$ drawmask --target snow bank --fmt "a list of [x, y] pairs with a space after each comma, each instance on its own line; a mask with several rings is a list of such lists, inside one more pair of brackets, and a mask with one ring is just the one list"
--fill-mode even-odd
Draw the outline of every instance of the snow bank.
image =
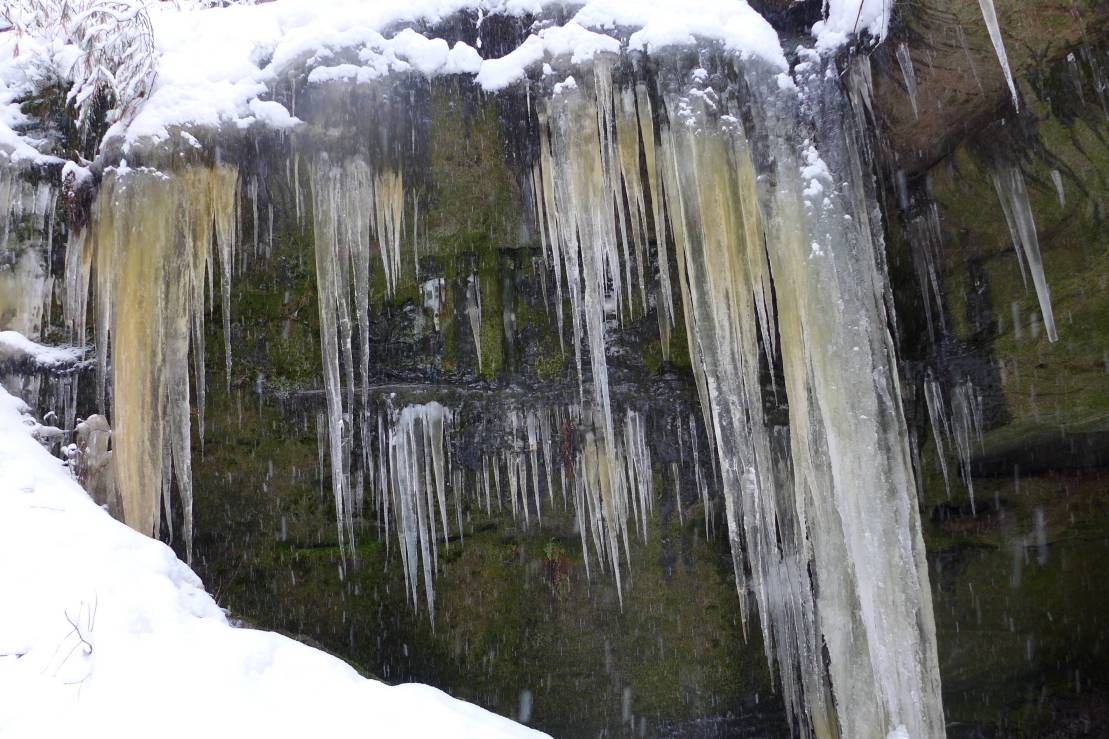
[[[600, 52], [618, 52], [621, 44], [608, 34], [619, 28], [632, 32], [627, 46], [655, 51], [668, 46], [694, 43], [698, 39], [721, 42], [726, 48], [748, 57], [756, 57], [785, 70], [786, 64], [776, 33], [765, 20], [741, 0], [589, 0], [566, 25], [543, 28], [527, 38], [519, 48], [499, 59], [482, 59], [477, 51], [460, 42], [452, 48], [442, 39], [429, 39], [405, 26], [423, 22], [434, 24], [464, 10], [513, 15], [542, 12], [546, 6], [563, 5], [555, 0], [385, 0], [371, 3], [360, 0], [280, 0], [262, 5], [182, 11], [162, 3], [153, 14], [156, 36], [163, 52], [153, 93], [128, 128], [112, 131], [132, 142], [145, 138], [163, 139], [171, 126], [215, 126], [228, 121], [251, 123], [250, 105], [277, 78], [302, 62], [313, 68], [310, 82], [344, 79], [365, 82], [392, 72], [414, 69], [423, 74], [471, 73], [486, 90], [498, 90], [524, 78], [527, 68], [549, 58], [564, 56], [575, 62], [587, 61]], [[327, 63], [340, 50], [357, 49], [361, 64]]]
[[[783, 70], [787, 67], [775, 30], [743, 0], [586, 0], [566, 25], [540, 28], [517, 49], [500, 59], [481, 59], [480, 52], [460, 42], [451, 48], [444, 40], [427, 38], [410, 27], [419, 24], [434, 24], [462, 11], [473, 10], [481, 19], [490, 14], [520, 15], [566, 5], [560, 0], [278, 0], [257, 5], [208, 8], [175, 7], [173, 3], [148, 4], [159, 59], [153, 88], [133, 118], [113, 125], [107, 137], [124, 137], [125, 146], [140, 140], [162, 141], [176, 128], [265, 125], [285, 129], [297, 123], [291, 112], [272, 100], [258, 106], [278, 77], [303, 64], [313, 70], [311, 81], [349, 79], [363, 82], [393, 72], [414, 69], [428, 76], [451, 73], [473, 74], [486, 89], [497, 90], [522, 79], [530, 66], [560, 56], [584, 62], [598, 53], [619, 51], [622, 44], [612, 37], [622, 33], [629, 48], [650, 50], [711, 40], [747, 58], [758, 58]], [[39, 158], [35, 142], [15, 133], [24, 120], [13, 100], [30, 91], [32, 81], [66, 76], [80, 50], [59, 40], [43, 41], [35, 48], [19, 47], [14, 33], [0, 33], [0, 147], [21, 158]], [[336, 58], [336, 51], [356, 50], [360, 64]]]
[[[564, 56], [581, 63], [600, 53], [619, 51], [622, 45], [654, 53], [668, 47], [713, 42], [745, 58], [760, 60], [784, 72], [787, 66], [776, 31], [743, 0], [460, 0], [278, 0], [260, 5], [202, 8], [166, 3], [148, 4], [159, 57], [154, 87], [133, 118], [111, 127], [108, 138], [123, 137], [125, 147], [141, 140], [157, 142], [166, 139], [175, 128], [262, 125], [281, 129], [293, 127], [299, 121], [278, 102], [263, 100], [278, 78], [305, 64], [311, 71], [310, 81], [349, 80], [363, 83], [390, 73], [413, 69], [425, 75], [472, 74], [486, 90], [498, 90], [523, 79], [530, 67]], [[34, 89], [34, 82], [66, 76], [80, 51], [56, 39], [17, 39], [15, 33], [0, 33], [0, 152], [15, 160], [58, 161], [40, 154], [35, 141], [16, 132], [25, 121], [14, 100]], [[425, 37], [411, 26], [432, 25], [463, 11], [474, 11], [478, 16], [535, 14], [569, 5], [578, 9], [564, 25], [539, 26], [517, 49], [500, 58], [482, 59], [479, 49]], [[812, 27], [818, 50], [833, 51], [859, 32], [883, 39], [888, 29], [890, 0], [827, 0], [827, 17]], [[357, 51], [359, 64], [337, 56], [339, 51]]]
[[883, 40], [887, 35], [893, 0], [827, 0], [825, 4], [826, 18], [814, 24], [812, 31], [817, 41], [817, 49], [824, 51], [829, 51], [839, 47], [856, 35], [867, 31], [874, 39]]
[[63, 365], [71, 365], [81, 360], [83, 352], [78, 349], [66, 347], [50, 347], [35, 342], [27, 338], [22, 334], [13, 330], [0, 331], [0, 363], [16, 363], [21, 364], [30, 363], [43, 368], [51, 368]]
[[293, 737], [343, 735], [465, 737], [543, 736], [534, 731], [424, 685], [412, 684], [391, 687], [362, 677], [339, 659], [274, 633], [232, 628], [194, 573], [163, 544], [136, 533], [98, 508], [72, 479], [64, 466], [34, 441], [30, 433], [37, 424], [25, 414], [24, 404], [0, 388], [0, 615], [0, 735], [7, 737], [80, 736], [84, 737], [197, 736], [260, 736]]

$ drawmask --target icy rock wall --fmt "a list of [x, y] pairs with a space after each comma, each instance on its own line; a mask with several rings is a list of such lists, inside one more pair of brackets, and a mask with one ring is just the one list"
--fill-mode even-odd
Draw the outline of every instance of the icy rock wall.
[[[583, 539], [620, 582], [619, 550], [628, 555], [627, 521], [650, 506], [627, 463], [628, 443], [613, 417], [607, 351], [609, 327], [655, 307], [664, 346], [677, 315], [669, 264], [676, 264], [680, 309], [717, 478], [722, 492], [741, 610], [753, 595], [769, 661], [776, 666], [797, 728], [817, 736], [881, 737], [902, 724], [915, 736], [943, 734], [935, 638], [907, 430], [900, 404], [881, 232], [859, 122], [827, 61], [811, 53], [797, 67], [800, 88], [755, 63], [720, 62], [712, 72], [668, 60], [654, 76], [602, 55], [529, 100], [537, 123], [538, 150], [529, 175], [543, 258], [554, 274], [557, 324], [571, 336], [583, 403], [579, 416], [587, 427], [572, 488]], [[389, 286], [395, 284], [405, 199], [399, 178], [356, 158], [333, 162], [321, 157], [314, 171], [316, 240], [329, 446], [339, 528], [346, 543], [353, 535], [355, 438], [363, 439], [362, 469], [370, 467], [365, 397], [355, 404], [354, 335], [366, 335], [366, 275], [372, 249], [379, 250]], [[444, 534], [449, 527], [442, 491], [455, 474], [439, 470], [443, 413], [426, 409], [388, 422], [390, 442], [377, 453], [391, 464], [376, 477], [393, 482], [378, 500], [391, 500], [412, 597], [422, 570], [427, 604], [433, 607], [435, 508]], [[528, 471], [540, 517], [538, 468], [521, 455], [492, 468], [493, 488], [508, 487], [511, 509], [528, 520]], [[788, 430], [774, 427], [763, 411], [782, 392], [789, 404]], [[780, 366], [784, 387], [766, 386]], [[358, 354], [365, 363], [371, 347], [362, 340]]]
[[24, 174], [17, 165], [0, 166], [0, 255], [5, 256], [0, 266], [0, 329], [16, 330], [32, 340], [38, 340], [49, 305], [49, 298], [52, 288], [49, 266], [53, 249], [54, 207], [57, 195], [55, 188], [47, 182], [31, 183], [24, 178]]
[[[548, 224], [546, 240], [556, 267], [561, 263], [573, 310], [574, 348], [587, 344], [594, 382], [592, 400], [609, 425], [603, 354], [606, 313], [620, 315], [622, 283], [632, 272], [633, 256], [647, 251], [628, 225], [642, 214], [627, 215], [618, 204], [640, 202], [613, 183], [642, 188], [643, 181], [661, 183], [652, 199], [667, 216], [674, 247], [690, 356], [721, 479], [741, 601], [754, 593], [769, 658], [780, 670], [788, 704], [804, 731], [820, 736], [882, 736], [901, 724], [922, 737], [943, 734], [934, 630], [906, 426], [901, 410], [879, 224], [851, 110], [818, 56], [800, 65], [801, 90], [791, 91], [753, 65], [737, 74], [720, 71], [712, 85], [705, 69], [691, 70], [679, 88], [662, 92], [664, 114], [629, 127], [612, 124], [616, 102], [636, 93], [631, 84], [614, 93], [609, 61], [597, 61], [592, 72], [556, 85], [541, 117], [540, 210]], [[765, 420], [760, 369], [781, 362], [790, 413], [788, 443]], [[654, 176], [625, 176], [613, 151], [634, 147], [619, 136], [631, 136], [638, 147], [653, 142]]]
[[[54, 212], [57, 195], [56, 187], [47, 182], [32, 183], [26, 179], [27, 172], [19, 165], [0, 166], [0, 330], [13, 330], [34, 341], [40, 341], [43, 327], [50, 322], [51, 299], [54, 283], [50, 270], [54, 246]], [[37, 404], [42, 388], [41, 378], [33, 374], [15, 374], [7, 376], [0, 375], [0, 380], [13, 394]]]
[[[538, 153], [527, 172], [545, 262], [553, 272], [560, 331], [569, 324], [583, 403], [575, 413], [584, 432], [562, 490], [574, 503], [584, 548], [621, 581], [620, 551], [630, 557], [629, 520], [643, 532], [652, 501], [650, 462], [637, 416], [613, 417], [607, 351], [609, 326], [656, 309], [664, 351], [680, 310], [726, 520], [741, 610], [753, 596], [770, 663], [777, 667], [795, 726], [806, 735], [880, 737], [903, 724], [914, 737], [943, 734], [934, 631], [906, 427], [901, 411], [880, 231], [856, 121], [833, 71], [818, 55], [803, 56], [796, 83], [756, 64], [718, 59], [712, 72], [669, 60], [662, 74], [617, 67], [617, 57], [601, 56], [533, 99]], [[168, 176], [150, 172], [110, 173], [103, 184], [90, 228], [71, 242], [67, 312], [77, 335], [84, 331], [85, 287], [95, 273], [102, 406], [110, 343], [116, 478], [129, 524], [155, 534], [175, 478], [185, 507], [187, 549], [190, 523], [188, 358], [190, 339], [200, 368], [205, 284], [219, 259], [225, 336], [235, 235], [237, 173], [217, 166]], [[449, 461], [449, 411], [430, 404], [378, 420], [375, 463], [369, 410], [370, 267], [378, 250], [387, 295], [397, 290], [405, 238], [406, 191], [400, 172], [365, 158], [319, 155], [308, 166], [327, 413], [321, 428], [330, 460], [340, 546], [350, 552], [366, 474], [386, 530], [395, 529], [413, 604], [423, 578], [424, 599], [433, 612], [438, 539], [449, 540], [447, 492], [458, 476]], [[525, 452], [482, 467], [481, 492], [506, 487], [509, 506], [526, 521], [542, 516], [540, 473], [553, 480], [542, 416], [518, 418]], [[788, 429], [773, 425], [763, 410], [781, 393], [789, 403]], [[197, 371], [198, 405], [203, 406], [203, 372]]]

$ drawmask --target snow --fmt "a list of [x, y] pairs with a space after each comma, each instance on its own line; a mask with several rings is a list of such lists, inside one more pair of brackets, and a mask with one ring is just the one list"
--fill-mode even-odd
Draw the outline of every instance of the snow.
[[40, 164], [58, 162], [57, 158], [44, 155], [35, 147], [41, 143], [17, 132], [17, 128], [29, 122], [16, 101], [32, 91], [44, 77], [39, 60], [45, 56], [57, 57], [56, 51], [35, 39], [25, 38], [17, 39], [13, 33], [0, 33], [0, 161], [6, 159], [14, 163], [27, 163]]
[[777, 34], [766, 20], [742, 0], [594, 0], [585, 5], [573, 19], [584, 27], [606, 29], [621, 27], [638, 28], [629, 38], [628, 47], [654, 53], [666, 47], [692, 44], [701, 39], [721, 42], [728, 50], [739, 53], [745, 58], [758, 58], [782, 69], [787, 67]]
[[464, 42], [457, 42], [448, 54], [446, 64], [442, 72], [449, 74], [476, 74], [481, 68], [483, 61], [478, 51]]
[[0, 613], [0, 734], [6, 737], [79, 736], [140, 737], [155, 727], [165, 737], [224, 735], [293, 737], [370, 731], [375, 736], [525, 737], [543, 735], [421, 684], [390, 686], [363, 678], [339, 659], [275, 633], [233, 627], [194, 573], [165, 545], [135, 532], [94, 505], [60, 461], [48, 454], [31, 436], [36, 425], [21, 402], [0, 388], [0, 588], [4, 605]]
[[[539, 28], [515, 50], [498, 59], [485, 59], [471, 46], [426, 37], [409, 27], [415, 24], [435, 24], [461, 11], [518, 15], [564, 7], [559, 0], [278, 0], [257, 5], [205, 8], [169, 3], [148, 4], [157, 52], [157, 74], [150, 92], [133, 117], [115, 123], [106, 138], [124, 138], [124, 150], [139, 141], [160, 142], [178, 128], [266, 125], [284, 130], [298, 122], [280, 103], [265, 99], [274, 83], [290, 71], [307, 65], [313, 84], [340, 79], [366, 82], [392, 72], [414, 70], [424, 75], [453, 74], [476, 75], [476, 82], [493, 92], [523, 79], [529, 66], [562, 56], [578, 64], [602, 53], [618, 53], [622, 47], [656, 52], [671, 46], [713, 41], [746, 58], [758, 58], [780, 70], [788, 68], [775, 30], [743, 0], [587, 0], [567, 23]], [[24, 120], [15, 102], [50, 77], [65, 79], [81, 52], [61, 40], [16, 39], [14, 33], [0, 33], [0, 150], [16, 160], [57, 161], [38, 153], [37, 142], [17, 132]], [[357, 50], [360, 64], [336, 58], [338, 51]]]
[[502, 89], [525, 78], [527, 68], [547, 58], [568, 57], [572, 64], [579, 64], [590, 60], [599, 53], [618, 53], [621, 47], [617, 39], [588, 30], [576, 22], [571, 22], [564, 26], [547, 28], [529, 37], [516, 49], [503, 57], [484, 61], [476, 79], [484, 89], [494, 91]]
[[40, 367], [47, 368], [76, 363], [81, 359], [82, 353], [79, 349], [64, 347], [49, 347], [30, 340], [21, 333], [13, 330], [0, 331], [0, 362], [8, 361], [23, 362], [29, 360]]
[[814, 24], [812, 32], [817, 41], [817, 48], [822, 51], [832, 51], [846, 43], [852, 37], [865, 31], [876, 40], [884, 40], [887, 35], [893, 0], [828, 0], [825, 4], [826, 15], [825, 19]]
[[283, 105], [274, 101], [265, 101], [257, 99], [249, 100], [248, 106], [255, 119], [275, 129], [286, 129], [291, 128], [301, 121], [293, 117]]
[[[567, 23], [539, 28], [516, 49], [499, 58], [482, 59], [477, 50], [461, 42], [451, 47], [442, 39], [427, 38], [410, 27], [415, 24], [434, 24], [462, 11], [519, 15], [564, 7], [560, 0], [278, 0], [257, 5], [205, 8], [167, 3], [148, 5], [158, 56], [154, 86], [133, 117], [115, 123], [106, 138], [124, 138], [124, 152], [138, 141], [160, 142], [178, 128], [263, 125], [281, 130], [299, 123], [280, 103], [264, 99], [275, 82], [292, 70], [307, 65], [312, 83], [340, 80], [366, 82], [393, 72], [413, 70], [425, 75], [454, 74], [473, 75], [485, 90], [496, 91], [523, 80], [529, 67], [561, 56], [578, 63], [626, 48], [656, 53], [668, 47], [714, 42], [746, 59], [758, 59], [783, 72], [788, 68], [778, 37], [772, 26], [743, 0], [586, 0]], [[13, 160], [44, 163], [61, 161], [38, 151], [42, 143], [18, 132], [26, 121], [15, 102], [50, 78], [66, 79], [81, 52], [59, 38], [37, 39], [0, 32], [0, 154]], [[828, 0], [826, 18], [813, 26], [818, 51], [834, 51], [859, 32], [884, 39], [889, 21], [889, 0]], [[357, 49], [360, 63], [335, 58], [338, 52]]]

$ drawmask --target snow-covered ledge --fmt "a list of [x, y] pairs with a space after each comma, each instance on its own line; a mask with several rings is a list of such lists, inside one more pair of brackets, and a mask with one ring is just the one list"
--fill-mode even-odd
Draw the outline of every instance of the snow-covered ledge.
[[7, 737], [136, 737], [154, 734], [164, 737], [233, 736], [296, 737], [316, 736], [537, 737], [544, 735], [422, 684], [390, 686], [364, 678], [337, 658], [275, 633], [232, 627], [196, 575], [164, 544], [138, 534], [97, 507], [61, 464], [32, 438], [36, 424], [21, 401], [0, 388], [0, 735]]

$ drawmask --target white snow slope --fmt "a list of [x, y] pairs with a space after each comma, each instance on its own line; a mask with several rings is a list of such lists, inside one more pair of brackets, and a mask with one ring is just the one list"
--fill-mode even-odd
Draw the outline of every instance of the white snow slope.
[[194, 573], [163, 544], [136, 533], [95, 506], [62, 464], [32, 438], [37, 424], [25, 412], [25, 404], [0, 388], [0, 737], [183, 737], [222, 736], [529, 737], [541, 734], [422, 684], [391, 686], [363, 678], [341, 660], [275, 633], [232, 627]]

